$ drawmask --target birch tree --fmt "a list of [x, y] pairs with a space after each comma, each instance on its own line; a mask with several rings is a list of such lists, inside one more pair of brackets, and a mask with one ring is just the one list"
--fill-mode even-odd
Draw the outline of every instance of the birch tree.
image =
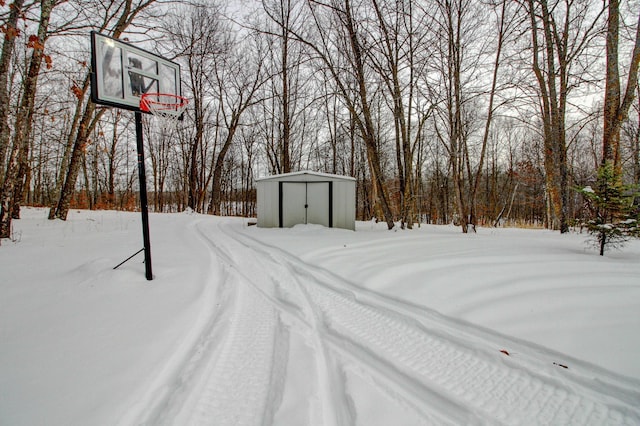
[[21, 98], [15, 121], [11, 148], [9, 153], [7, 169], [0, 194], [0, 238], [6, 238], [10, 237], [12, 214], [16, 200], [16, 187], [20, 187], [18, 180], [21, 163], [25, 162], [27, 158], [28, 143], [34, 115], [34, 106], [39, 74], [43, 62], [47, 60], [47, 66], [51, 66], [50, 59], [45, 53], [45, 47], [49, 34], [49, 24], [52, 10], [59, 0], [40, 0], [40, 15], [37, 33], [29, 36], [28, 43], [31, 53], [26, 74], [23, 83]]
[[5, 160], [11, 134], [11, 130], [9, 124], [9, 117], [10, 101], [9, 86], [10, 68], [13, 60], [15, 44], [20, 35], [19, 21], [23, 15], [24, 0], [15, 0], [9, 6], [9, 12], [6, 20], [2, 25], [2, 33], [4, 34], [2, 48], [0, 55], [0, 98], [3, 102], [0, 102], [0, 188], [3, 184], [4, 180], [4, 170]]

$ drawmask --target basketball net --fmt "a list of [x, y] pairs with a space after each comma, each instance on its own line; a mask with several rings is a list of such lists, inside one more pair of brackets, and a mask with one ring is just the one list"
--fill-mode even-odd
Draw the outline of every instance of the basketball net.
[[150, 93], [146, 93], [141, 96], [140, 103], [140, 107], [141, 111], [150, 113], [158, 118], [161, 130], [165, 134], [170, 134], [176, 129], [178, 121], [186, 109], [189, 100], [181, 96], [172, 94]]

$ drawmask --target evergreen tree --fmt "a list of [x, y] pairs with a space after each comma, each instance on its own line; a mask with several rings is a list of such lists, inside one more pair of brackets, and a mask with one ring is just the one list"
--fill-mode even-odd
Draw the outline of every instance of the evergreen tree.
[[640, 216], [640, 208], [634, 201], [637, 189], [623, 183], [620, 173], [610, 161], [599, 167], [596, 189], [587, 186], [579, 190], [585, 197], [592, 217], [584, 223], [594, 240], [594, 245], [598, 246], [601, 257], [607, 248], [621, 248], [630, 238], [640, 236], [640, 230], [638, 223]]

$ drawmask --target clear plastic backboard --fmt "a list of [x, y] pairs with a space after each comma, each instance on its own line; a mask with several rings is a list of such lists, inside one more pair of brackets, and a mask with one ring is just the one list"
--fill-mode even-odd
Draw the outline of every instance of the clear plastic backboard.
[[180, 66], [176, 63], [127, 43], [96, 32], [91, 32], [91, 52], [92, 68], [91, 95], [92, 101], [98, 104], [122, 108], [139, 112], [141, 96], [146, 93], [181, 95]]

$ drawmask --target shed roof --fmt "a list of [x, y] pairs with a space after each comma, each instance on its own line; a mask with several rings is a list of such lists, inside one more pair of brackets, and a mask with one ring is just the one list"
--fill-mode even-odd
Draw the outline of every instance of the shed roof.
[[263, 177], [256, 179], [256, 181], [264, 181], [275, 180], [273, 181], [281, 180], [285, 180], [296, 177], [304, 177], [304, 175], [308, 175], [318, 177], [334, 180], [344, 180], [355, 181], [356, 179], [352, 177], [348, 176], [331, 174], [311, 171], [301, 171], [282, 174], [274, 175]]

